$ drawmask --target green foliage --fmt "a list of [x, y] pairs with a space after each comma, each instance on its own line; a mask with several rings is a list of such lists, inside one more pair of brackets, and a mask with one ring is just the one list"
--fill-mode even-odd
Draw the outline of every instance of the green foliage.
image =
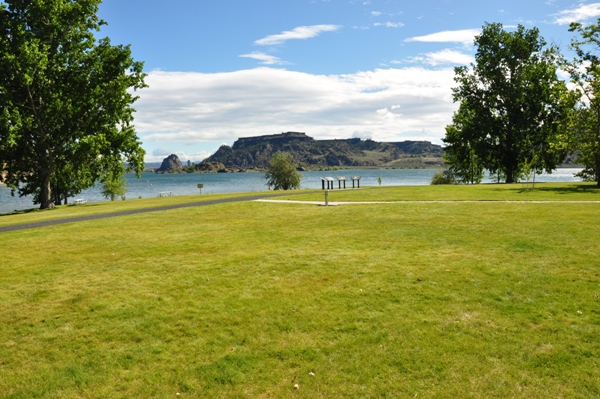
[[300, 186], [302, 175], [297, 171], [297, 167], [291, 154], [282, 152], [275, 152], [270, 161], [265, 177], [267, 180], [267, 185], [275, 190], [287, 190], [300, 188]]
[[116, 166], [110, 169], [104, 173], [100, 180], [102, 185], [101, 190], [102, 195], [107, 199], [114, 201], [116, 197], [120, 197], [124, 198], [127, 191], [126, 187], [127, 181], [125, 177], [125, 168], [122, 164], [117, 164]]
[[[7, 0], [0, 4], [0, 117], [0, 164], [6, 164], [7, 184], [22, 195], [32, 194], [42, 209], [51, 207], [55, 201], [92, 186], [104, 170], [124, 156], [129, 165], [138, 173], [142, 172], [144, 152], [134, 130], [132, 104], [137, 99], [132, 92], [145, 86], [142, 64], [133, 60], [129, 46], [113, 46], [108, 38], [96, 39], [93, 33], [106, 23], [97, 17], [99, 0], [33, 0], [29, 1]], [[53, 187], [57, 192], [55, 197], [52, 193]]]
[[464, 121], [472, 111], [468, 110], [463, 104], [460, 109], [454, 116], [454, 124], [447, 126], [444, 141], [448, 144], [445, 148], [444, 158], [448, 168], [448, 173], [453, 176], [453, 180], [457, 180], [465, 184], [477, 184], [481, 182], [484, 176], [484, 163], [478, 153], [478, 149], [481, 149], [481, 140], [479, 140], [468, 130], [472, 127], [469, 123]]
[[572, 39], [571, 47], [576, 53], [575, 59], [564, 64], [565, 69], [570, 73], [572, 82], [576, 85], [579, 99], [578, 106], [572, 115], [566, 140], [571, 148], [582, 154], [578, 162], [584, 165], [584, 170], [577, 175], [585, 180], [596, 181], [600, 187], [600, 58], [597, 54], [600, 49], [600, 18], [597, 23], [585, 27], [579, 23], [571, 23], [570, 32], [576, 32], [579, 36]]
[[521, 167], [537, 155], [536, 170], [552, 171], [562, 160], [565, 152], [552, 145], [560, 132], [560, 123], [564, 118], [570, 103], [564, 100], [567, 92], [566, 84], [557, 77], [558, 52], [554, 47], [546, 48], [546, 43], [536, 28], [528, 30], [521, 25], [513, 32], [506, 32], [500, 24], [484, 24], [482, 34], [475, 38], [477, 49], [474, 65], [470, 69], [465, 66], [455, 68], [457, 87], [453, 89], [455, 102], [459, 102], [460, 106], [453, 118], [453, 124], [447, 127], [444, 140], [447, 144], [446, 159], [454, 173], [464, 182], [480, 182], [482, 170], [487, 169], [494, 173], [501, 172], [506, 178], [507, 183], [514, 182], [522, 171]]
[[190, 161], [192, 160], [188, 160], [184, 166], [182, 171], [186, 173], [194, 173], [196, 170], [197, 165], [194, 164]]
[[438, 171], [434, 174], [432, 178], [431, 185], [447, 185], [456, 184], [456, 179], [454, 175], [451, 170], [445, 169], [447, 170], [442, 171]]

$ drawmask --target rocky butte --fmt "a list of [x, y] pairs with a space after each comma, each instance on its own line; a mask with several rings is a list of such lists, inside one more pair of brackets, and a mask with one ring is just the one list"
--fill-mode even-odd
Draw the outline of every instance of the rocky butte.
[[161, 166], [154, 171], [160, 174], [178, 172], [182, 171], [184, 168], [177, 155], [172, 154], [165, 158], [162, 162]]
[[197, 169], [204, 171], [230, 171], [265, 170], [273, 153], [279, 151], [291, 153], [301, 169], [305, 170], [336, 167], [369, 167], [392, 168], [436, 168], [443, 167], [443, 147], [426, 141], [378, 142], [369, 139], [363, 140], [359, 138], [327, 140], [316, 140], [302, 132], [286, 132], [279, 134], [241, 138], [235, 141], [232, 147], [223, 145], [212, 155], [197, 165]]

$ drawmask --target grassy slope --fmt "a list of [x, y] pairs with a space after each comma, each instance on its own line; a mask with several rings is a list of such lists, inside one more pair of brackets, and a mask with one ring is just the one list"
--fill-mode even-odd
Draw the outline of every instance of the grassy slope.
[[[600, 318], [599, 203], [415, 203], [327, 207], [265, 203], [236, 203], [145, 214], [2, 234], [3, 255], [0, 267], [0, 398], [139, 397], [272, 397], [328, 398], [333, 397], [521, 397], [596, 397], [600, 395]], [[498, 197], [575, 200], [598, 199], [599, 193], [588, 186], [560, 185], [546, 191], [505, 193], [511, 186], [375, 189], [334, 194], [395, 199], [487, 199]]]

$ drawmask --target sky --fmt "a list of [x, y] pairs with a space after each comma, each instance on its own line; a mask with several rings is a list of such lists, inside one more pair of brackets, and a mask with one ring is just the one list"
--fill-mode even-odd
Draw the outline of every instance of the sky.
[[457, 106], [452, 99], [454, 67], [474, 62], [474, 39], [485, 23], [501, 23], [509, 31], [520, 24], [529, 29], [536, 26], [546, 41], [557, 46], [566, 54], [573, 33], [568, 31], [569, 22], [596, 23], [600, 15], [600, 2], [569, 0], [435, 0], [185, 0], [103, 0], [98, 15], [108, 23], [96, 36], [110, 38], [113, 44], [131, 45], [133, 59], [144, 62], [148, 87], [137, 92], [135, 127], [146, 153], [146, 162], [159, 162], [174, 153], [183, 161], [198, 162], [212, 154], [223, 144], [232, 145], [237, 138], [273, 134], [290, 131], [303, 132], [316, 139], [343, 139], [356, 137], [381, 141], [427, 140], [440, 145]]

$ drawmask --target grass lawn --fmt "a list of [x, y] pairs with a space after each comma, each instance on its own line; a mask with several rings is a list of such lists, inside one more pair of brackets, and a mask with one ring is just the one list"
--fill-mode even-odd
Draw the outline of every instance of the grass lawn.
[[[330, 201], [425, 201], [328, 207], [295, 204], [242, 202], [179, 209], [1, 233], [2, 253], [0, 264], [0, 398], [416, 398], [600, 398], [600, 192], [589, 184], [553, 184], [526, 191], [519, 185], [486, 185], [471, 187], [416, 187], [380, 188], [330, 193]], [[98, 208], [91, 205], [0, 217], [0, 223], [24, 223], [64, 212], [96, 212]], [[323, 200], [323, 192], [290, 196], [295, 199]], [[102, 205], [107, 213], [112, 206], [133, 206], [138, 200]], [[161, 198], [160, 205], [185, 198]], [[426, 202], [453, 199], [459, 202]]]

